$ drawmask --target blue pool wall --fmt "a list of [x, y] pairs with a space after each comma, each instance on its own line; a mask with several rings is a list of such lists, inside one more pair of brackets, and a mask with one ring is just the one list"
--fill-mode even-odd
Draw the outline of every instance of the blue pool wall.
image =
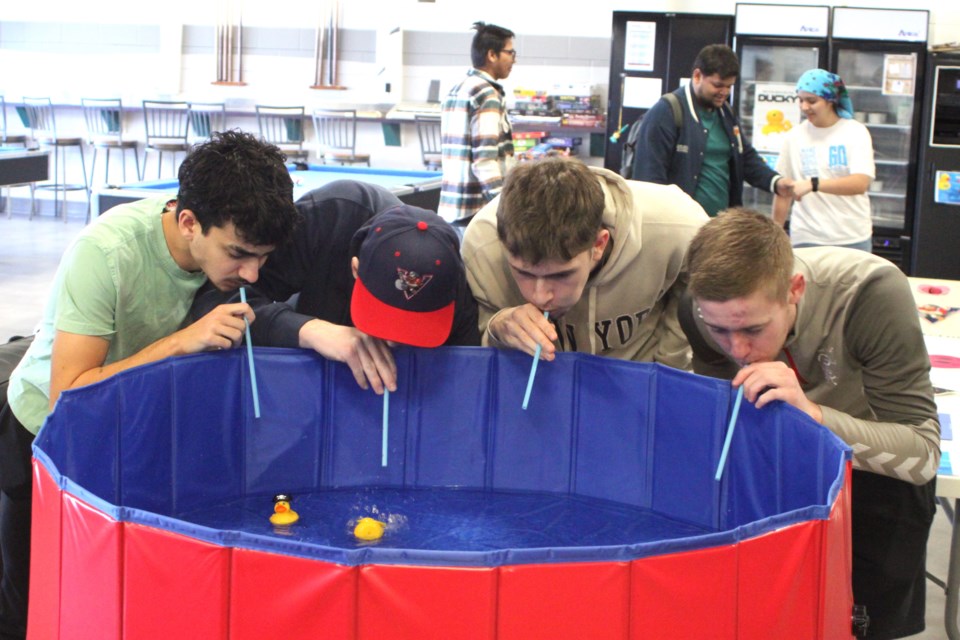
[[119, 520], [161, 521], [175, 530], [226, 543], [222, 533], [194, 531], [176, 516], [216, 503], [285, 491], [295, 494], [339, 487], [374, 486], [419, 488], [452, 487], [568, 493], [629, 504], [713, 531], [709, 544], [732, 542], [805, 520], [826, 518], [842, 483], [850, 449], [803, 413], [779, 402], [760, 410], [743, 401], [722, 481], [714, 480], [734, 395], [729, 383], [667, 368], [581, 354], [559, 354], [555, 362], [540, 362], [528, 409], [520, 408], [532, 359], [518, 352], [479, 348], [397, 349], [398, 390], [389, 396], [388, 466], [381, 466], [382, 397], [359, 387], [347, 367], [302, 350], [254, 349], [261, 417], [255, 419], [247, 360], [243, 349], [174, 358], [134, 369], [98, 384], [64, 393], [35, 442], [35, 455], [63, 486]]

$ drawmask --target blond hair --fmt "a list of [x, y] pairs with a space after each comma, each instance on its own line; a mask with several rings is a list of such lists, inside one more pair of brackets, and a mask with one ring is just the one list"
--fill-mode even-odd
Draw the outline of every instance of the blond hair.
[[688, 254], [689, 290], [696, 299], [721, 302], [750, 295], [763, 289], [771, 300], [783, 301], [787, 298], [794, 269], [793, 253], [789, 238], [782, 228], [768, 216], [749, 209], [733, 208], [722, 212], [702, 227], [691, 242]]

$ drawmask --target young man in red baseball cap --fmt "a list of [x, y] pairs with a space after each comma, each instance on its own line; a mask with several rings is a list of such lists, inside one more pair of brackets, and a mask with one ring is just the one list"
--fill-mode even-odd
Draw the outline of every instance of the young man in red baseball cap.
[[[407, 206], [400, 206], [382, 213], [358, 231], [353, 238], [351, 265], [355, 279], [351, 305], [351, 315], [355, 326], [365, 333], [388, 341], [423, 347], [435, 347], [447, 343], [453, 327], [458, 294], [464, 293], [465, 273], [459, 253], [459, 239], [452, 227], [432, 212]], [[479, 334], [475, 321], [473, 328]]]
[[[289, 244], [278, 248], [262, 268], [260, 280], [248, 292], [248, 299], [258, 318], [250, 325], [254, 345], [310, 348], [327, 358], [347, 363], [361, 388], [371, 387], [378, 393], [396, 388], [396, 370], [388, 342], [422, 346], [456, 345], [479, 346], [478, 309], [469, 288], [459, 253], [459, 239], [452, 227], [433, 212], [404, 204], [384, 187], [342, 179], [308, 193], [295, 203], [303, 221]], [[191, 315], [197, 315], [235, 295], [206, 290], [196, 298]], [[355, 295], [363, 300], [352, 305]]]

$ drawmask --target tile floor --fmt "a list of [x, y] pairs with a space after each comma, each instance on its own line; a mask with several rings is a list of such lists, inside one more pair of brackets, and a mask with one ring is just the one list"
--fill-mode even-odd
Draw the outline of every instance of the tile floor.
[[[73, 217], [66, 223], [47, 214], [28, 221], [26, 213], [19, 213], [15, 211], [11, 218], [0, 217], [0, 303], [0, 342], [4, 342], [14, 335], [23, 335], [31, 333], [39, 320], [49, 287], [61, 253], [74, 236], [84, 227], [83, 217]], [[950, 525], [943, 512], [939, 510], [928, 545], [928, 570], [945, 580], [950, 546]], [[932, 582], [928, 582], [927, 611], [927, 631], [911, 637], [918, 640], [943, 640], [947, 638], [944, 628], [944, 592]]]

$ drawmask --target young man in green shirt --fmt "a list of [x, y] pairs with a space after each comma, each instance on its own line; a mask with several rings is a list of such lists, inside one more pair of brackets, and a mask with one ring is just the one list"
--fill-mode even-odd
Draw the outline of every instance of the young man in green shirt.
[[29, 563], [31, 481], [30, 444], [62, 391], [103, 380], [130, 368], [172, 356], [235, 346], [241, 341], [245, 320], [254, 320], [250, 307], [243, 303], [221, 305], [193, 324], [182, 326], [196, 291], [208, 279], [220, 289], [232, 289], [257, 280], [260, 267], [274, 247], [288, 240], [298, 216], [292, 199], [292, 182], [280, 150], [240, 131], [227, 131], [196, 147], [180, 166], [177, 205], [168, 207], [168, 197], [152, 198], [113, 208], [88, 226], [68, 248], [61, 260], [36, 338], [11, 377], [7, 397], [8, 405], [0, 414], [0, 489], [0, 539], [4, 568], [0, 590], [0, 638], [23, 638], [26, 634]]
[[715, 44], [702, 48], [694, 62], [690, 83], [672, 92], [681, 106], [682, 116], [679, 128], [671, 106], [665, 98], [661, 98], [643, 117], [634, 160], [633, 179], [661, 184], [675, 184], [699, 203], [711, 217], [727, 207], [743, 205], [743, 183], [783, 196], [792, 196], [793, 180], [781, 176], [771, 169], [744, 137], [739, 123], [727, 100], [740, 72], [739, 62], [734, 52], [725, 45]]

